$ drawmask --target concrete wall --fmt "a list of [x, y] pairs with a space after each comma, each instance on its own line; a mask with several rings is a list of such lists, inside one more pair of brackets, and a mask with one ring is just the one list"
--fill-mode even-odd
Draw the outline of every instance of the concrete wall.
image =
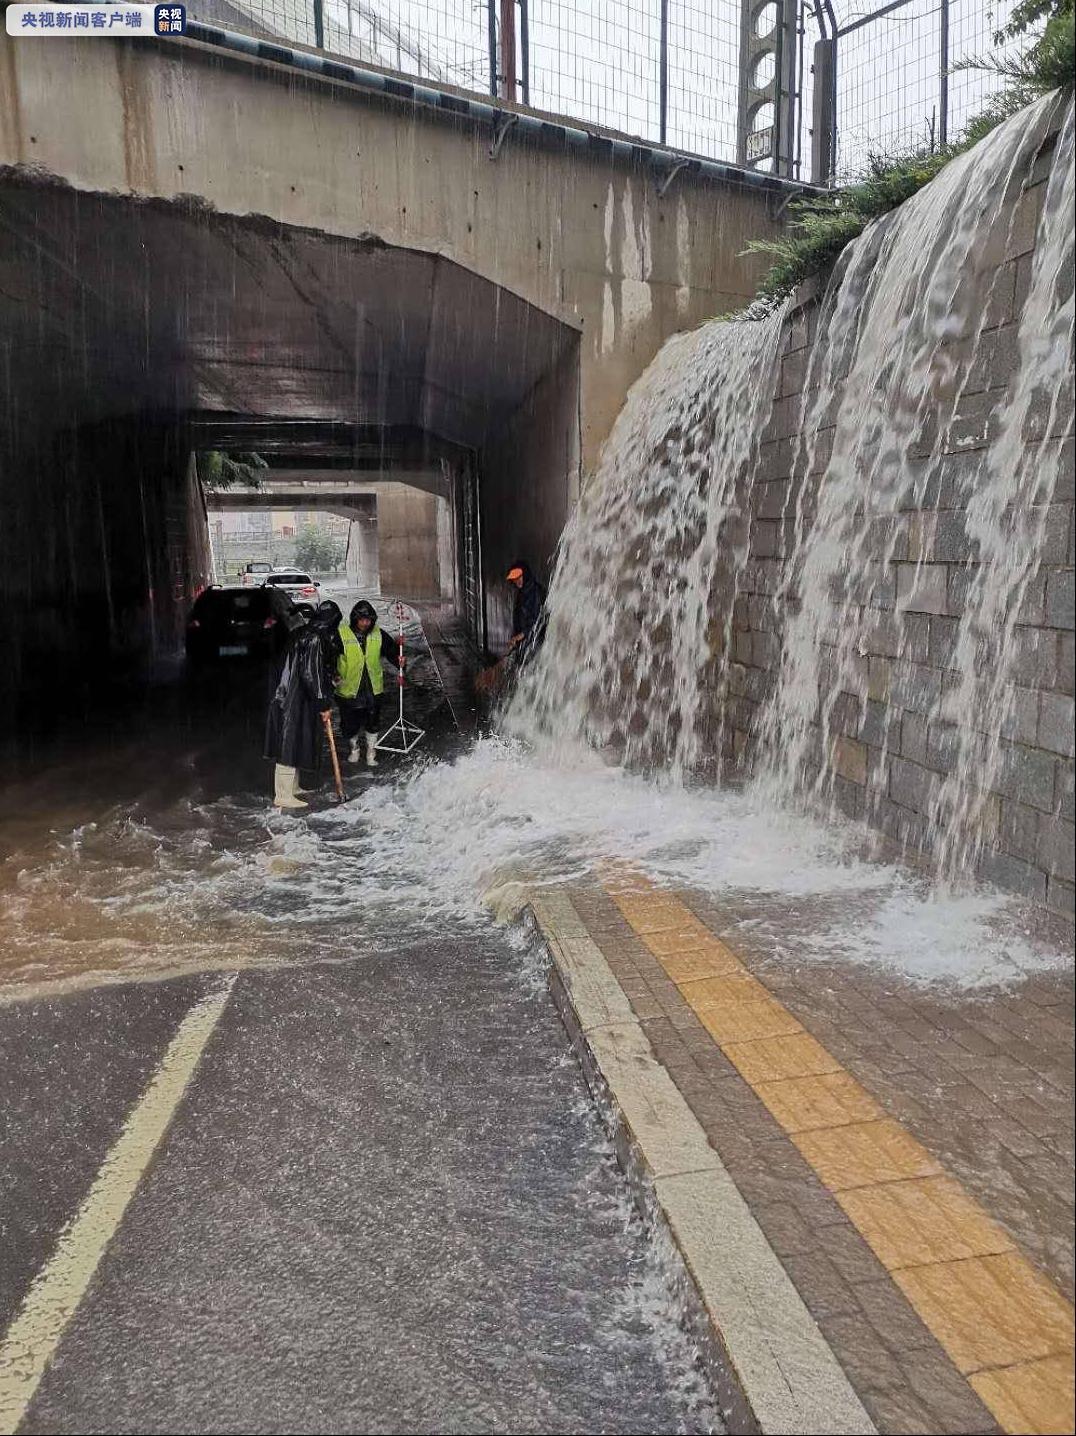
[[[888, 582], [876, 588], [872, 648], [864, 656], [869, 684], [866, 704], [850, 693], [839, 706], [832, 746], [818, 742], [835, 769], [835, 795], [841, 807], [913, 849], [927, 846], [926, 813], [930, 792], [950, 761], [951, 743], [927, 721], [932, 699], [952, 677], [947, 665], [974, 555], [966, 538], [963, 517], [967, 483], [1003, 398], [1016, 353], [1016, 328], [1030, 277], [1035, 228], [1051, 157], [1046, 154], [1021, 198], [1000, 265], [991, 311], [955, 420], [944, 441], [937, 509], [907, 510], [897, 516], [900, 536]], [[1005, 746], [1004, 774], [988, 805], [983, 876], [1063, 913], [1073, 911], [1073, 652], [1073, 420], [1070, 412], [1062, 430], [1041, 442], [1064, 449], [1064, 480], [1052, 499], [1038, 579], [1016, 631], [1020, 665], [1016, 725]], [[730, 695], [725, 713], [727, 756], [749, 759], [759, 706], [770, 691], [779, 662], [784, 615], [777, 601], [792, 538], [790, 519], [815, 480], [796, 469], [802, 393], [819, 311], [816, 300], [808, 298], [788, 320], [776, 401], [752, 489], [751, 555], [735, 607]]]
[[580, 437], [578, 357], [574, 355], [537, 385], [525, 402], [494, 437], [480, 458], [484, 572], [488, 642], [495, 651], [505, 647], [511, 635], [512, 596], [503, 579], [508, 568], [517, 558], [530, 562], [543, 583], [547, 583], [560, 534], [578, 496]]
[[8, 453], [4, 460], [4, 520], [0, 528], [0, 584], [6, 621], [0, 627], [0, 664], [13, 694], [50, 692], [57, 703], [77, 699], [84, 686], [126, 673], [141, 676], [154, 656], [181, 646], [187, 612], [198, 591], [210, 580], [211, 566], [205, 508], [190, 454], [179, 447], [172, 431], [144, 424], [119, 423], [60, 433], [46, 452]]
[[437, 495], [398, 482], [377, 485], [378, 543], [381, 592], [394, 597], [437, 600], [441, 597], [440, 549], [438, 523], [438, 509], [447, 502]]
[[580, 333], [581, 463], [589, 470], [629, 387], [669, 334], [738, 307], [753, 292], [761, 260], [743, 253], [748, 240], [775, 232], [777, 208], [787, 195], [680, 174], [661, 197], [655, 175], [595, 145], [593, 154], [566, 151], [555, 141], [524, 141], [510, 134], [495, 160], [490, 157], [491, 134], [468, 119], [373, 97], [263, 61], [245, 61], [190, 42], [17, 43], [0, 34], [0, 165], [48, 172], [79, 190], [196, 202], [233, 215], [255, 215], [333, 236], [373, 236], [386, 244], [443, 255], [572, 326]]

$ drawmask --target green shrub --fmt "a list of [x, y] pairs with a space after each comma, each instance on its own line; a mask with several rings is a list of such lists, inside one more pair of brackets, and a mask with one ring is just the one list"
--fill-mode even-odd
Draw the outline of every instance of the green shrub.
[[752, 241], [747, 251], [768, 254], [773, 262], [759, 285], [757, 299], [749, 313], [767, 313], [811, 277], [827, 272], [849, 241], [857, 237], [872, 220], [894, 209], [924, 186], [955, 156], [966, 151], [1004, 120], [1040, 95], [1072, 84], [1074, 65], [1073, 0], [1021, 0], [1004, 32], [997, 33], [996, 42], [1019, 35], [1046, 19], [1042, 35], [1027, 49], [1012, 58], [976, 60], [963, 67], [988, 68], [1003, 77], [1004, 85], [985, 110], [973, 119], [952, 145], [891, 156], [870, 155], [866, 175], [841, 189], [792, 202], [789, 207], [792, 218], [788, 232], [776, 240]]

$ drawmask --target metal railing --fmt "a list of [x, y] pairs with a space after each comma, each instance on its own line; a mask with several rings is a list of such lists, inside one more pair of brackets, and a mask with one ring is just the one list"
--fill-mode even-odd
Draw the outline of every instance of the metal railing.
[[869, 11], [855, 10], [853, 0], [188, 0], [188, 16], [204, 23], [323, 50], [357, 64], [389, 69], [420, 80], [512, 101], [696, 155], [819, 184], [861, 173], [871, 152], [890, 153], [952, 139], [1000, 84], [992, 73], [954, 69], [963, 60], [991, 53], [993, 32], [1004, 24], [1012, 0], [896, 0]]

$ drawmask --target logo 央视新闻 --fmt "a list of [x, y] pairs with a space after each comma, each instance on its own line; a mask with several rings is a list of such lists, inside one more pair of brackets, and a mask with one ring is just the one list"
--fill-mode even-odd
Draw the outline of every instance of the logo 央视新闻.
[[154, 32], [159, 35], [167, 35], [184, 34], [186, 26], [186, 13], [184, 5], [159, 4], [154, 7]]

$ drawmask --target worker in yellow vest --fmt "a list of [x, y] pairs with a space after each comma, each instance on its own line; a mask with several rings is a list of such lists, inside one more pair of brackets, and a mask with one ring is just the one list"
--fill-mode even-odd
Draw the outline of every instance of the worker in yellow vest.
[[339, 624], [339, 632], [344, 651], [338, 660], [335, 692], [340, 714], [342, 732], [349, 745], [348, 761], [355, 764], [362, 762], [361, 735], [365, 731], [365, 760], [368, 767], [377, 767], [376, 748], [380, 723], [380, 702], [384, 687], [384, 663], [398, 668], [399, 660], [398, 640], [384, 633], [378, 623], [376, 611], [368, 601], [362, 600], [353, 606], [348, 622]]

